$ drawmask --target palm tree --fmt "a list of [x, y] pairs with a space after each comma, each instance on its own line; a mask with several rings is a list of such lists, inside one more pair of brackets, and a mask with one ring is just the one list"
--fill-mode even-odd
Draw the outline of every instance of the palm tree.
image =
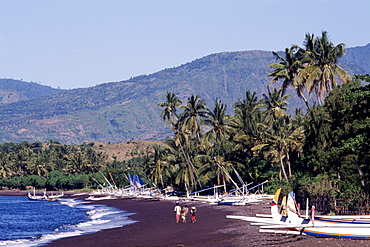
[[273, 88], [272, 91], [268, 87], [268, 95], [263, 94], [264, 100], [264, 106], [266, 109], [264, 112], [269, 121], [265, 123], [263, 132], [264, 136], [260, 139], [260, 143], [256, 143], [255, 145], [251, 150], [269, 157], [275, 162], [280, 164], [280, 176], [283, 175], [287, 182], [288, 180], [288, 176], [285, 167], [285, 162], [287, 163], [289, 176], [291, 176], [291, 170], [289, 154], [291, 148], [296, 147], [298, 144], [294, 138], [296, 138], [295, 129], [291, 127], [289, 115], [286, 112], [286, 105], [289, 103], [285, 100], [290, 96], [282, 94], [282, 89]]
[[161, 116], [164, 122], [165, 121], [169, 121], [173, 126], [178, 117], [177, 112], [177, 108], [181, 105], [182, 101], [178, 99], [178, 98], [175, 94], [171, 92], [167, 92], [166, 99], [167, 101], [163, 103], [159, 103], [158, 106], [161, 106], [159, 107], [164, 108], [162, 112], [161, 111]]
[[287, 108], [286, 109], [286, 105], [290, 104], [285, 100], [291, 96], [289, 95], [283, 95], [283, 91], [281, 89], [277, 90], [278, 89], [274, 88], [273, 87], [272, 92], [268, 86], [268, 95], [264, 94], [263, 93], [264, 102], [263, 100], [266, 109], [264, 113], [270, 116], [274, 119], [279, 118], [277, 117], [289, 116], [286, 112]]
[[232, 120], [232, 124], [231, 125], [234, 129], [236, 133], [234, 137], [234, 142], [236, 143], [235, 150], [238, 150], [245, 154], [249, 152], [249, 157], [251, 157], [250, 149], [255, 145], [256, 145], [260, 142], [261, 136], [263, 133], [265, 117], [262, 113], [261, 107], [263, 107], [263, 101], [258, 99], [255, 92], [246, 91], [246, 98], [237, 102], [234, 107], [235, 114]]
[[12, 155], [11, 162], [13, 163], [15, 171], [16, 174], [21, 177], [28, 175], [26, 169], [27, 164], [28, 162], [34, 154], [32, 151], [28, 142], [23, 142], [18, 145], [18, 151], [13, 153]]
[[229, 138], [232, 129], [230, 125], [230, 117], [226, 115], [226, 105], [222, 104], [220, 100], [216, 99], [216, 101], [215, 106], [213, 111], [209, 110], [208, 109], [207, 117], [205, 120], [205, 124], [206, 124], [211, 127], [210, 128], [205, 134], [205, 138], [214, 144], [222, 144], [224, 140], [230, 139]]
[[163, 187], [164, 189], [164, 184], [163, 175], [170, 176], [170, 175], [166, 169], [167, 163], [166, 159], [165, 161], [166, 156], [166, 152], [162, 147], [158, 145], [154, 145], [153, 148], [154, 148], [154, 152], [153, 152], [148, 155], [149, 159], [145, 164], [144, 164], [146, 168], [146, 172], [150, 177], [151, 181], [157, 186], [160, 184], [162, 189]]
[[85, 171], [86, 167], [87, 165], [88, 167], [88, 163], [86, 159], [82, 153], [81, 151], [76, 151], [78, 152], [75, 152], [73, 156], [72, 156], [70, 160], [71, 162], [69, 165], [69, 169], [70, 173], [80, 173]]
[[234, 127], [246, 132], [252, 128], [255, 123], [253, 116], [257, 115], [257, 114], [262, 112], [260, 108], [264, 106], [261, 100], [258, 100], [258, 97], [256, 96], [256, 92], [252, 92], [248, 91], [246, 93], [246, 98], [235, 103], [234, 108], [235, 114], [235, 118], [233, 119]]
[[[274, 120], [270, 129], [266, 134], [266, 138], [265, 143], [254, 146], [252, 150], [264, 153], [265, 156], [269, 156], [280, 165], [280, 172], [279, 176], [281, 179], [281, 173], [288, 182], [288, 177], [291, 177], [292, 173], [290, 154], [291, 153], [296, 151], [300, 151], [304, 142], [304, 137], [303, 126], [294, 126], [290, 121], [290, 117], [284, 116]], [[285, 168], [285, 167], [286, 165], [288, 168], [288, 175]]]
[[13, 172], [11, 168], [9, 160], [9, 156], [4, 152], [0, 152], [0, 177], [3, 178], [8, 178], [12, 176], [13, 174]]
[[199, 142], [200, 145], [201, 143], [200, 135], [201, 133], [201, 129], [200, 127], [203, 121], [206, 117], [208, 110], [206, 107], [206, 103], [197, 95], [197, 96], [192, 95], [189, 99], [188, 97], [188, 102], [186, 106], [181, 106], [184, 110], [181, 115], [179, 121], [183, 122], [182, 123], [183, 131], [188, 131], [191, 135], [192, 136], [196, 136]]
[[302, 85], [297, 79], [298, 74], [300, 70], [308, 60], [307, 56], [305, 54], [305, 50], [294, 44], [291, 48], [286, 48], [285, 53], [285, 58], [282, 57], [275, 52], [272, 53], [276, 59], [280, 61], [279, 63], [273, 63], [268, 67], [275, 69], [269, 73], [267, 77], [272, 77], [270, 84], [276, 83], [280, 80], [282, 80], [281, 90], [283, 95], [284, 95], [288, 86], [292, 86], [297, 93], [298, 97], [302, 98], [306, 105], [309, 110], [310, 106], [304, 94], [304, 89], [303, 91]]
[[107, 156], [108, 155], [101, 153], [103, 152], [97, 152], [92, 149], [93, 148], [87, 147], [81, 147], [81, 151], [82, 151], [86, 159], [88, 164], [87, 163], [86, 169], [85, 171], [89, 173], [93, 173], [101, 171], [106, 169], [105, 159]]
[[177, 130], [174, 138], [170, 138], [166, 143], [169, 148], [169, 155], [165, 158], [173, 161], [171, 162], [176, 167], [176, 174], [175, 183], [179, 184], [183, 183], [187, 192], [189, 192], [190, 187], [196, 188], [195, 187], [198, 180], [199, 185], [202, 186], [199, 182], [198, 172], [196, 168], [193, 163], [192, 159], [190, 155], [191, 149], [191, 142], [188, 136], [183, 132]]
[[28, 160], [26, 168], [28, 172], [28, 174], [41, 176], [45, 176], [46, 177], [48, 175], [47, 162], [48, 164], [47, 160], [43, 160], [44, 157], [40, 154], [39, 155], [35, 155], [29, 159]]
[[323, 31], [321, 36], [314, 39], [314, 35], [307, 34], [304, 43], [306, 47], [306, 57], [311, 60], [306, 67], [299, 72], [297, 80], [303, 83], [303, 87], [307, 89], [310, 94], [315, 93], [319, 104], [323, 104], [324, 98], [333, 88], [337, 88], [336, 78], [339, 77], [343, 83], [347, 83], [352, 79], [343, 68], [338, 65], [338, 59], [345, 54], [345, 45], [342, 43], [335, 45], [330, 41], [326, 31]]
[[214, 182], [216, 167], [211, 155], [209, 154], [205, 154], [200, 155], [197, 155], [195, 158], [200, 165], [198, 170], [200, 179], [204, 184], [208, 184], [210, 186], [214, 186]]

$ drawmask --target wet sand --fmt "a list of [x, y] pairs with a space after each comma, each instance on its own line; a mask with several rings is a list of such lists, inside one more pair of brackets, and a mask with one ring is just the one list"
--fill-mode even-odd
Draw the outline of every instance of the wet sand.
[[[53, 247], [76, 246], [80, 247], [121, 246], [285, 246], [298, 246], [302, 247], [309, 246], [370, 246], [370, 240], [357, 240], [322, 238], [317, 238], [309, 236], [286, 235], [263, 233], [259, 233], [259, 226], [251, 226], [248, 222], [232, 219], [227, 219], [225, 215], [236, 215], [255, 216], [256, 213], [261, 213], [268, 214], [270, 210], [270, 201], [266, 200], [258, 203], [245, 206], [231, 206], [211, 205], [204, 203], [189, 201], [180, 201], [181, 205], [196, 206], [198, 214], [196, 223], [191, 223], [189, 214], [186, 223], [176, 223], [173, 209], [175, 205], [175, 201], [164, 201], [149, 199], [123, 198], [98, 201], [90, 201], [94, 204], [103, 204], [109, 206], [118, 208], [135, 214], [129, 217], [137, 221], [137, 223], [117, 228], [102, 231], [95, 233], [78, 236], [57, 240], [47, 245]], [[25, 192], [14, 192], [0, 191], [0, 195], [9, 195], [26, 196]], [[65, 197], [70, 197], [83, 200], [87, 196], [73, 196], [67, 193]]]

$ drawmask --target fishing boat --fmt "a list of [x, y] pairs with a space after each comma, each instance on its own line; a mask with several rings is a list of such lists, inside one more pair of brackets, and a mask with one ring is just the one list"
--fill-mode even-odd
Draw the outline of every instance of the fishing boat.
[[46, 194], [45, 190], [43, 195], [36, 195], [35, 191], [35, 187], [34, 189], [33, 192], [33, 196], [28, 190], [28, 198], [29, 200], [40, 201], [46, 201]]
[[[303, 234], [319, 237], [344, 238], [359, 239], [370, 239], [370, 222], [368, 218], [364, 220], [365, 218], [370, 216], [354, 216], [346, 217], [345, 216], [346, 220], [340, 219], [344, 216], [338, 216], [335, 218], [328, 219], [327, 216], [321, 216], [315, 217], [315, 208], [313, 205], [311, 219], [307, 219], [296, 227], [299, 232]], [[288, 196], [288, 217], [294, 219], [300, 219], [295, 207], [295, 196], [292, 191]]]
[[56, 201], [60, 199], [60, 198], [64, 196], [64, 195], [63, 191], [61, 194], [56, 195], [50, 194], [52, 195], [47, 195], [46, 191], [43, 192], [43, 195], [36, 195], [35, 191], [35, 187], [32, 195], [28, 190], [28, 198], [29, 200], [40, 201]]
[[310, 218], [308, 215], [308, 207], [306, 207], [306, 216], [304, 217], [300, 216], [295, 200], [295, 195], [292, 191], [288, 196], [283, 198], [281, 211], [278, 210], [277, 202], [280, 192], [280, 188], [275, 195], [271, 205], [271, 215], [256, 215], [256, 217], [236, 216], [229, 215], [228, 218], [238, 219], [251, 222], [251, 224], [260, 226], [260, 232], [289, 234], [308, 235], [317, 237], [334, 238], [365, 239], [370, 239], [370, 215], [333, 216], [327, 216], [325, 215], [315, 216], [315, 207], [312, 207], [312, 213]]
[[224, 195], [218, 198], [217, 203], [219, 205], [220, 205], [243, 206], [249, 204], [247, 203], [251, 203], [259, 201], [262, 199], [266, 198], [267, 195], [257, 194], [259, 195], [250, 193], [250, 191], [261, 186], [262, 186], [262, 192], [263, 190], [263, 185], [269, 181], [267, 180], [257, 185], [250, 188], [247, 187], [253, 183], [248, 183], [244, 182], [242, 178], [237, 171], [233, 166], [231, 166], [233, 170], [241, 185], [242, 186], [238, 186], [238, 184], [233, 180], [231, 176], [226, 169], [217, 162], [216, 158], [215, 157], [216, 163], [230, 181], [234, 184], [235, 188]]
[[105, 196], [96, 196], [98, 197], [91, 195], [88, 197], [84, 199], [87, 200], [97, 201], [101, 200], [114, 199], [117, 199], [117, 197], [111, 195]]
[[[218, 189], [221, 187], [223, 187], [223, 185], [219, 185], [215, 186], [197, 191], [191, 193], [187, 195], [187, 199], [194, 201], [204, 202], [213, 204], [218, 202], [219, 200], [219, 194]], [[200, 194], [209, 190], [213, 190], [213, 194], [209, 195], [200, 195]]]
[[48, 201], [56, 201], [60, 199], [60, 198], [64, 196], [64, 192], [63, 192], [60, 194], [55, 195], [53, 194], [49, 195], [45, 194], [47, 202]]
[[[218, 202], [219, 205], [226, 205], [239, 206], [248, 205], [246, 204], [257, 202], [268, 197], [267, 195], [259, 194], [255, 194], [249, 193], [249, 191], [263, 185], [264, 184], [268, 182], [268, 180], [265, 181], [259, 184], [248, 189], [247, 186], [253, 183], [247, 184], [243, 183], [243, 185], [231, 191], [227, 194], [221, 197], [220, 198]], [[234, 194], [243, 189], [243, 193], [240, 195], [236, 195]]]

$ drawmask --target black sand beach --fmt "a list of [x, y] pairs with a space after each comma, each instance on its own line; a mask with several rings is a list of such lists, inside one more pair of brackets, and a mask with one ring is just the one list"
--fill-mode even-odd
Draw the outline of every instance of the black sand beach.
[[[269, 213], [269, 200], [258, 203], [245, 206], [229, 206], [211, 205], [204, 203], [187, 201], [186, 203], [181, 201], [181, 205], [196, 206], [198, 210], [197, 223], [190, 223], [190, 215], [186, 223], [176, 223], [173, 211], [175, 205], [175, 201], [163, 201], [147, 199], [124, 198], [109, 200], [93, 201], [94, 204], [103, 204], [109, 206], [118, 208], [136, 214], [130, 217], [138, 222], [134, 224], [113, 229], [105, 230], [96, 233], [61, 239], [53, 242], [47, 246], [57, 247], [72, 246], [86, 247], [115, 246], [285, 246], [298, 246], [302, 247], [309, 246], [370, 246], [370, 240], [357, 240], [322, 238], [318, 238], [307, 236], [285, 235], [263, 233], [259, 233], [259, 226], [251, 226], [248, 222], [232, 219], [227, 219], [225, 215], [240, 215], [253, 216], [257, 213]], [[0, 191], [0, 195], [26, 196], [26, 192]], [[72, 193], [65, 196], [83, 200], [86, 196], [72, 196]]]

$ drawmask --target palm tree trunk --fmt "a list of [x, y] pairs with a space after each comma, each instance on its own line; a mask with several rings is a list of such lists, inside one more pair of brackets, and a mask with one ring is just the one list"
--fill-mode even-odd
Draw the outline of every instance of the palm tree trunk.
[[308, 110], [311, 110], [311, 108], [308, 102], [308, 101], [304, 95], [303, 92], [299, 91], [298, 93], [300, 98], [301, 97], [302, 98]]
[[283, 172], [284, 177], [288, 183], [288, 178], [286, 173], [283, 161], [281, 152], [279, 152], [279, 157], [281, 168], [282, 174]]
[[368, 187], [367, 184], [363, 178], [363, 173], [357, 162], [355, 162], [356, 164], [357, 169], [361, 179], [361, 183], [364, 188], [367, 188]]
[[286, 152], [286, 157], [288, 168], [288, 173], [290, 179], [292, 175], [291, 169], [291, 165], [290, 161], [289, 152]]
[[[160, 177], [162, 188], [164, 188], [164, 185], [162, 173], [161, 172]], [[160, 170], [161, 170], [161, 169], [160, 168]]]
[[180, 141], [179, 143], [180, 145], [181, 150], [184, 156], [186, 162], [189, 168], [191, 182], [194, 184], [192, 185], [196, 185], [196, 181], [197, 182], [195, 178], [196, 177], [200, 186], [201, 189], [202, 187], [199, 181], [197, 173], [194, 166], [191, 161], [190, 157], [187, 152], [186, 153]]

